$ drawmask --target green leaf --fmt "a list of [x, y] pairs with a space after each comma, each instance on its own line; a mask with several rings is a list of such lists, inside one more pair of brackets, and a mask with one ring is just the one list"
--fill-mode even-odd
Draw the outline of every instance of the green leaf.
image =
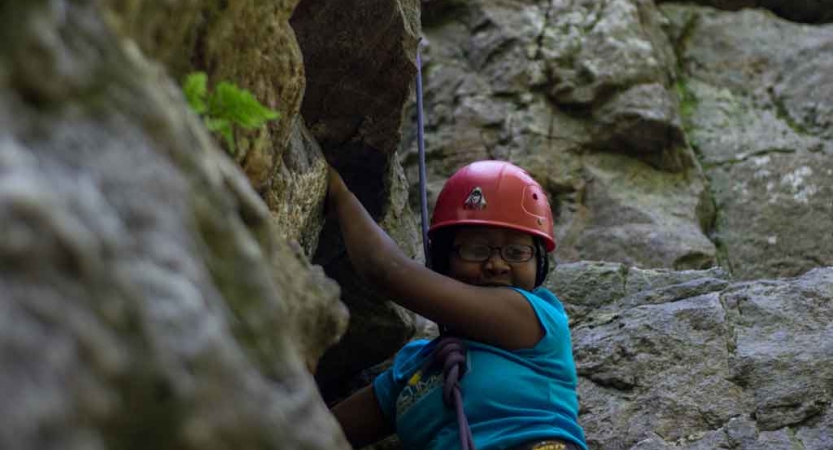
[[270, 109], [259, 103], [249, 91], [239, 88], [228, 82], [220, 82], [209, 100], [208, 106], [209, 116], [225, 119], [231, 123], [247, 129], [254, 129], [263, 126], [267, 121], [279, 118], [279, 113]]
[[227, 150], [233, 156], [236, 152], [236, 146], [234, 134], [235, 127], [241, 127], [247, 129], [254, 129], [262, 127], [268, 121], [278, 119], [281, 115], [276, 111], [272, 110], [259, 103], [248, 90], [242, 89], [229, 82], [220, 82], [212, 93], [208, 91], [207, 82], [207, 75], [203, 72], [193, 72], [187, 76], [183, 84], [183, 92], [190, 106], [198, 115], [202, 116], [207, 129], [223, 138], [226, 144]]
[[207, 95], [207, 75], [203, 72], [195, 72], [188, 75], [187, 76], [184, 83], [183, 90], [187, 101], [192, 109], [198, 114], [204, 114], [207, 110], [205, 99]]

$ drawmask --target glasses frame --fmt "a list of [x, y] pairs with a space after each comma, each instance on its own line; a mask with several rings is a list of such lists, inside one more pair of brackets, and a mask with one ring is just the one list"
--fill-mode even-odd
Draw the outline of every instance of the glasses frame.
[[[503, 260], [508, 263], [523, 263], [532, 260], [536, 255], [536, 250], [535, 246], [526, 244], [509, 244], [502, 246], [493, 246], [486, 244], [457, 244], [452, 247], [452, 249], [461, 260], [468, 262], [476, 262], [481, 263], [489, 260], [497, 249], [498, 253]], [[489, 247], [489, 254], [483, 259], [471, 259], [463, 257], [460, 251], [465, 246], [472, 246]], [[511, 247], [524, 247], [530, 249], [530, 254], [529, 258], [522, 260], [509, 260], [504, 253], [504, 250]]]

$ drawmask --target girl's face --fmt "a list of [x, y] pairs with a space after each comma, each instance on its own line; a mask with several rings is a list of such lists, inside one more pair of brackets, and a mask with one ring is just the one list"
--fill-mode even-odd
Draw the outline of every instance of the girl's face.
[[[535, 286], [537, 261], [533, 237], [526, 233], [505, 228], [482, 226], [461, 227], [456, 233], [449, 258], [449, 275], [459, 281], [478, 286], [512, 286], [532, 291]], [[488, 258], [482, 261], [473, 261], [473, 259], [481, 259], [475, 250], [484, 251], [483, 245], [492, 247]], [[507, 262], [502, 256], [507, 256], [511, 259], [517, 260], [525, 258], [524, 250], [532, 248], [532, 256], [528, 260], [520, 262]]]

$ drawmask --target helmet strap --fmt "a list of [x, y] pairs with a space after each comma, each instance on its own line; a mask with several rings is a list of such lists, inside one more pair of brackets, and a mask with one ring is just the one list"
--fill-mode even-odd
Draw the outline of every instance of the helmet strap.
[[536, 273], [535, 288], [536, 288], [542, 285], [546, 279], [549, 271], [550, 262], [542, 239], [538, 237], [535, 237], [536, 257]]

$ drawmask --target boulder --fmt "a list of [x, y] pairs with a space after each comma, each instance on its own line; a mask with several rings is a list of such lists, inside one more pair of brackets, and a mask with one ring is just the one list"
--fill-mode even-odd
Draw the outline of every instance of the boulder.
[[177, 448], [191, 449], [258, 448], [347, 449], [348, 444], [328, 411], [307, 369], [313, 359], [344, 332], [346, 317], [336, 286], [297, 258], [299, 252], [282, 243], [271, 222], [269, 212], [238, 167], [212, 141], [187, 107], [179, 90], [161, 68], [143, 58], [138, 48], [112, 29], [96, 1], [5, 1], [0, 21], [0, 161], [0, 293], [0, 392], [5, 400], [0, 403], [0, 447], [18, 449]]
[[228, 81], [248, 90], [262, 103], [280, 113], [281, 118], [256, 131], [235, 130], [237, 142], [234, 158], [246, 173], [251, 184], [269, 206], [276, 227], [284, 238], [300, 243], [308, 257], [314, 253], [323, 224], [321, 207], [325, 193], [326, 164], [317, 145], [305, 137], [309, 135], [299, 114], [306, 87], [304, 59], [294, 32], [288, 22], [299, 0], [240, 1], [188, 0], [177, 2], [135, 1], [127, 2], [105, 1], [113, 26], [136, 43], [146, 55], [163, 63], [171, 75], [182, 81], [189, 72], [203, 71], [208, 75], [210, 84]]
[[[829, 426], [833, 352], [829, 322], [833, 316], [833, 268], [815, 269], [798, 278], [731, 283], [722, 273], [710, 271], [661, 272], [589, 263], [562, 265], [555, 271], [551, 286], [569, 309], [591, 311], [573, 318], [574, 353], [580, 378], [579, 391], [582, 407], [579, 418], [587, 433], [589, 447], [609, 450], [683, 448], [687, 449], [734, 448], [741, 449], [786, 448], [827, 449], [833, 442]], [[648, 289], [627, 294], [622, 285]]]

